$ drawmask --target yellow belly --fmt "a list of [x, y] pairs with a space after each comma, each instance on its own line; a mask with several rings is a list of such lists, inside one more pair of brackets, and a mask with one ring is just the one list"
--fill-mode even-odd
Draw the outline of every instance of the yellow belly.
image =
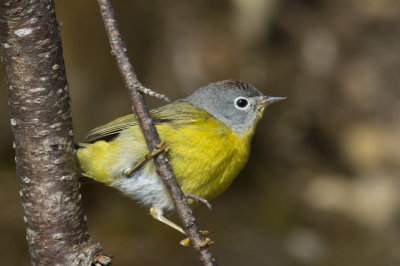
[[[156, 125], [161, 139], [169, 145], [168, 158], [184, 193], [191, 193], [209, 199], [213, 198], [224, 191], [243, 168], [248, 158], [251, 133], [246, 136], [238, 136], [221, 122], [211, 117], [191, 123], [174, 124], [168, 123]], [[99, 141], [77, 151], [78, 160], [85, 175], [109, 185], [117, 178], [124, 178], [119, 173], [132, 166], [146, 155], [148, 151], [139, 126], [133, 126], [121, 132], [120, 136], [111, 142]], [[147, 162], [153, 165], [150, 171], [155, 171], [153, 162]]]

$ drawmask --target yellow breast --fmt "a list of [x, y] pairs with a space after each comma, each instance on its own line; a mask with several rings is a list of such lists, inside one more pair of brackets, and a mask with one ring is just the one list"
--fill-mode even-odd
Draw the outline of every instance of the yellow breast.
[[175, 174], [182, 188], [185, 193], [191, 193], [205, 198], [210, 199], [223, 192], [232, 182], [242, 169], [247, 161], [249, 154], [249, 140], [238, 136], [223, 124], [210, 116], [210, 118], [193, 124], [180, 127], [175, 125], [172, 131], [168, 125], [158, 127], [161, 139], [165, 140], [171, 149], [168, 155]]

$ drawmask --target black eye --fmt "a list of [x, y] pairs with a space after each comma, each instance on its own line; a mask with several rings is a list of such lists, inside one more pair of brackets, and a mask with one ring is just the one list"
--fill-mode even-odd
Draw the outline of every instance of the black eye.
[[244, 98], [238, 98], [235, 103], [237, 107], [241, 108], [241, 109], [245, 108], [248, 104], [248, 100]]

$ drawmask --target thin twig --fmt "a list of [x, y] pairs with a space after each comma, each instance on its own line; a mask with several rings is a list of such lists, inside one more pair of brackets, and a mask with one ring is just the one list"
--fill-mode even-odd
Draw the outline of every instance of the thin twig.
[[[144, 100], [143, 95], [138, 91], [143, 87], [138, 80], [132, 65], [129, 61], [126, 47], [118, 28], [114, 15], [110, 0], [98, 0], [102, 16], [109, 39], [113, 55], [116, 57], [119, 69], [125, 85], [128, 89], [133, 108], [136, 114], [149, 150], [151, 152], [155, 151], [161, 142]], [[217, 265], [214, 257], [207, 245], [203, 246], [205, 239], [199, 228], [185, 197], [175, 177], [172, 169], [164, 151], [160, 153], [152, 158], [154, 162], [158, 173], [161, 177], [171, 197], [178, 215], [183, 225], [184, 230], [187, 234], [203, 265], [211, 266]]]
[[186, 198], [189, 198], [194, 200], [198, 202], [201, 202], [206, 205], [206, 207], [210, 210], [212, 210], [212, 206], [207, 199], [204, 198], [190, 193], [185, 193]]
[[150, 89], [145, 87], [139, 82], [139, 87], [137, 89], [144, 94], [147, 95], [163, 100], [167, 102], [171, 102], [169, 98], [166, 96], [162, 94], [156, 92]]

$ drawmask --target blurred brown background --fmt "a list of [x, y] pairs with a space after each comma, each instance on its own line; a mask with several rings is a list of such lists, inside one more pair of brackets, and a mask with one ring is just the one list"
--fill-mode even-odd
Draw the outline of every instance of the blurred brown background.
[[[400, 159], [400, 88], [400, 2], [396, 0], [355, 0], [339, 1], [317, 0], [188, 0], [114, 1], [119, 23], [137, 72], [143, 84], [175, 99], [187, 96], [197, 88], [210, 82], [230, 78], [238, 78], [251, 82], [267, 95], [288, 96], [288, 100], [269, 107], [258, 127], [252, 145], [252, 154], [247, 166], [228, 191], [212, 202], [214, 208], [211, 212], [202, 206], [195, 210], [200, 226], [211, 231], [211, 237], [216, 243], [212, 248], [220, 265], [273, 265], [385, 266], [400, 265]], [[130, 104], [108, 45], [96, 1], [58, 0], [56, 4], [62, 35], [68, 79], [70, 86], [76, 140], [81, 139], [90, 129], [130, 112]], [[116, 191], [100, 185], [85, 185], [83, 191], [90, 232], [94, 240], [101, 242], [106, 250], [114, 256], [113, 265], [198, 265], [197, 258], [192, 250], [177, 245], [182, 236], [151, 218], [145, 209]], [[9, 124], [3, 66], [1, 66], [0, 101], [0, 252], [3, 265], [28, 265], [29, 261], [20, 201], [14, 167], [11, 132]], [[163, 105], [159, 100], [147, 99], [152, 107]]]

